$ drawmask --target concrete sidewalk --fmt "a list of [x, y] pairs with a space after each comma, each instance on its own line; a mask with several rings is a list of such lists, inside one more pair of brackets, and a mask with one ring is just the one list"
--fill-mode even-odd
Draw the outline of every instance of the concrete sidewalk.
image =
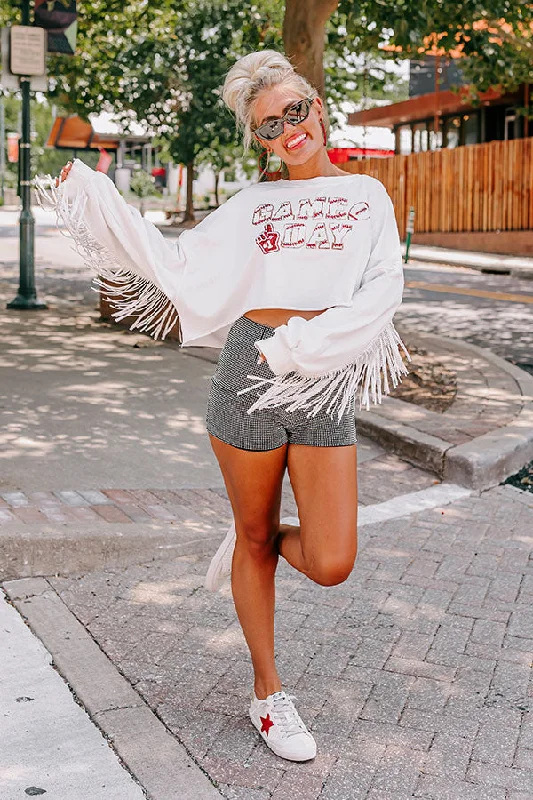
[[[507, 486], [480, 492], [442, 483], [432, 473], [413, 466], [360, 436], [360, 552], [350, 581], [328, 590], [314, 585], [282, 563], [277, 584], [277, 653], [285, 687], [298, 698], [299, 708], [317, 738], [320, 753], [312, 763], [300, 765], [277, 760], [257, 737], [245, 714], [251, 678], [250, 665], [228, 588], [215, 596], [202, 590], [203, 575], [230, 518], [229, 504], [205, 432], [202, 410], [212, 364], [169, 345], [98, 322], [91, 308], [73, 309], [66, 303], [46, 313], [11, 313], [0, 334], [4, 385], [3, 464], [0, 493], [3, 589], [38, 641], [10, 610], [12, 659], [0, 659], [13, 735], [31, 745], [17, 697], [37, 696], [21, 672], [17, 684], [12, 664], [44, 665], [36, 689], [57, 670], [64, 680], [61, 705], [38, 706], [38, 726], [48, 745], [32, 772], [18, 770], [18, 752], [6, 751], [0, 779], [2, 800], [14, 800], [31, 785], [63, 800], [54, 787], [67, 779], [75, 781], [68, 797], [84, 799], [85, 776], [73, 776], [74, 759], [47, 761], [64, 739], [68, 719], [81, 718], [78, 736], [87, 769], [116, 783], [117, 793], [141, 790], [153, 800], [203, 800], [222, 796], [232, 800], [400, 800], [404, 798], [525, 800], [533, 795], [533, 741], [527, 713], [531, 706], [533, 497]], [[284, 485], [284, 513], [296, 511], [289, 484]], [[109, 790], [92, 785], [91, 800], [109, 800]]]
[[22, 796], [46, 794], [49, 798], [75, 798], [79, 800], [92, 800], [97, 797], [111, 797], [115, 800], [141, 800], [145, 795], [141, 788], [125, 769], [82, 707], [76, 703], [67, 685], [54, 668], [50, 654], [24, 623], [19, 613], [5, 599], [4, 593], [0, 590], [0, 651], [3, 655], [0, 673], [0, 706], [2, 710], [0, 761], [0, 794], [4, 800], [13, 800]]

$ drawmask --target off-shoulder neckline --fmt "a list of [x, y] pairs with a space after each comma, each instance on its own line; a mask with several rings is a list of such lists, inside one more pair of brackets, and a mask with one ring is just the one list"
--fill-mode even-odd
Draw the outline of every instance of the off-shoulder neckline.
[[316, 176], [312, 178], [302, 179], [281, 179], [277, 181], [268, 182], [273, 185], [278, 184], [289, 185], [298, 184], [302, 184], [327, 180], [327, 181], [334, 180], [344, 180], [352, 178], [359, 175], [359, 173], [349, 173], [347, 171], [345, 175], [332, 175]]

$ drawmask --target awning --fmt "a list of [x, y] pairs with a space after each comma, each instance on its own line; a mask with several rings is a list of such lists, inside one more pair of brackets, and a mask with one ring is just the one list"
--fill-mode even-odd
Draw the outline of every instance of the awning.
[[[465, 113], [475, 108], [468, 92], [468, 87], [462, 87], [459, 93], [448, 90], [434, 92], [410, 98], [404, 101], [352, 113], [348, 115], [348, 124], [375, 127], [389, 127], [431, 118], [436, 114], [440, 116], [458, 113]], [[485, 105], [508, 103], [512, 104], [518, 102], [518, 93], [509, 93], [503, 94], [493, 89], [480, 95], [480, 102]]]
[[102, 135], [95, 132], [90, 123], [83, 120], [76, 115], [65, 117], [57, 117], [54, 121], [45, 146], [60, 149], [98, 150], [102, 148], [109, 150], [117, 150], [119, 143], [119, 138]]
[[[109, 150], [117, 150], [121, 141], [129, 145], [134, 143], [141, 144], [150, 142], [153, 137], [149, 134], [122, 134], [106, 130], [98, 117], [93, 125], [76, 115], [71, 116], [57, 117], [54, 121], [46, 143], [46, 147], [54, 147], [58, 149], [98, 150], [102, 148]], [[107, 123], [106, 128], [111, 126]]]

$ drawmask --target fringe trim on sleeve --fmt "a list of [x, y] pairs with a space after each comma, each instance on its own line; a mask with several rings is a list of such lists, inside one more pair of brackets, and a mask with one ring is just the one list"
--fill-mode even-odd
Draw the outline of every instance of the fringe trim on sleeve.
[[[177, 310], [168, 297], [154, 282], [124, 267], [114, 259], [111, 253], [93, 237], [83, 221], [87, 196], [79, 189], [70, 201], [55, 183], [56, 179], [50, 175], [34, 177], [33, 185], [38, 203], [45, 211], [56, 211], [56, 223], [61, 233], [71, 238], [77, 251], [95, 275], [92, 280], [101, 290], [109, 304], [117, 310], [110, 313], [117, 322], [128, 316], [137, 317], [130, 326], [130, 330], [138, 329], [148, 333], [155, 339], [164, 339], [179, 320]], [[178, 342], [182, 343], [182, 332], [180, 326]], [[64, 224], [66, 231], [59, 227], [59, 222]], [[99, 292], [98, 288], [91, 286], [93, 290]]]
[[300, 409], [308, 409], [308, 417], [314, 416], [324, 409], [330, 416], [337, 415], [339, 421], [355, 399], [359, 395], [359, 408], [370, 409], [370, 402], [381, 403], [382, 397], [390, 393], [389, 375], [394, 389], [401, 380], [401, 376], [408, 374], [409, 370], [404, 363], [399, 348], [400, 346], [410, 362], [411, 357], [391, 321], [372, 342], [355, 362], [340, 370], [334, 371], [318, 377], [305, 377], [295, 372], [291, 372], [268, 379], [253, 375], [246, 376], [256, 383], [239, 391], [238, 395], [243, 394], [263, 385], [270, 384], [246, 412], [250, 414], [255, 410], [287, 406], [286, 410], [291, 412]]

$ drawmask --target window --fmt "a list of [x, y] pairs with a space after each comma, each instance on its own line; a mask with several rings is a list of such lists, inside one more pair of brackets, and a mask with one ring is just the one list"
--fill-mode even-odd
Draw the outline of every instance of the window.
[[411, 134], [411, 130], [409, 125], [402, 125], [399, 129], [400, 154], [410, 154], [412, 145]]
[[447, 136], [446, 147], [450, 148], [454, 148], [460, 146], [460, 140], [461, 118], [458, 116], [452, 117], [447, 120]]
[[427, 121], [416, 123], [413, 127], [413, 152], [427, 151], [428, 147], [428, 125]]
[[479, 112], [472, 112], [463, 116], [463, 130], [464, 144], [467, 145], [475, 144], [480, 141], [479, 134]]

